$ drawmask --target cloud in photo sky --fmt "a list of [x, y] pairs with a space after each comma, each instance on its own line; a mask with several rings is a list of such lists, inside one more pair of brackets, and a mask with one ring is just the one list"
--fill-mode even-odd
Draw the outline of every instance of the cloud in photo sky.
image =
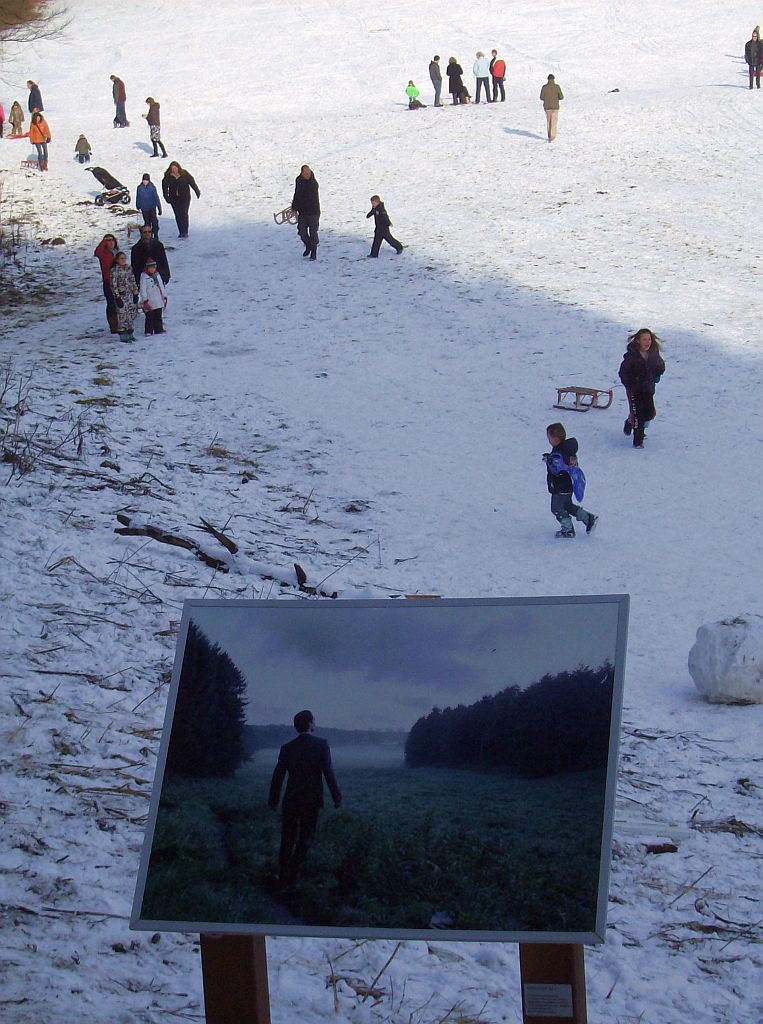
[[225, 650], [247, 680], [247, 719], [255, 724], [290, 723], [295, 712], [305, 707], [314, 711], [318, 726], [345, 728], [391, 728], [408, 730], [418, 717], [435, 707], [468, 704], [511, 685], [525, 687], [547, 673], [614, 660], [619, 604], [603, 600], [584, 603], [523, 604], [430, 602], [213, 602], [192, 604], [192, 618], [210, 640]]

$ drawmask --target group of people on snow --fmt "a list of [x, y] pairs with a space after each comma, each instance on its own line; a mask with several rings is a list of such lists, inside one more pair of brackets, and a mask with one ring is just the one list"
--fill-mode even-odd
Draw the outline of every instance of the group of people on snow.
[[[499, 55], [497, 49], [492, 49], [490, 59], [481, 51], [477, 51], [472, 70], [475, 80], [475, 104], [479, 104], [483, 93], [486, 103], [504, 102], [506, 97], [505, 89], [506, 63]], [[540, 97], [546, 117], [548, 142], [556, 138], [559, 105], [564, 95], [553, 74], [549, 74], [547, 81], [541, 89]], [[472, 103], [472, 97], [463, 79], [464, 71], [456, 57], [451, 56], [445, 68], [445, 74], [448, 80], [448, 90], [454, 106]], [[441, 97], [444, 80], [439, 55], [434, 55], [429, 65], [429, 75], [434, 91], [434, 107], [444, 107]], [[409, 80], [405, 92], [408, 98], [409, 110], [423, 109], [426, 105], [420, 100], [420, 92], [413, 80]]]
[[157, 238], [152, 237], [151, 226], [144, 225], [137, 243], [131, 249], [129, 266], [126, 252], [120, 250], [116, 236], [110, 232], [106, 234], [96, 248], [94, 254], [100, 264], [106, 308], [107, 321], [112, 333], [119, 335], [120, 341], [127, 342], [135, 341], [134, 324], [140, 307], [145, 315], [145, 335], [164, 334], [163, 312], [167, 305], [166, 285], [171, 276], [165, 248]]
[[[476, 88], [475, 103], [479, 103], [483, 90], [486, 102], [491, 103], [505, 100], [506, 63], [498, 54], [498, 50], [492, 49], [490, 59], [481, 51], [477, 51], [472, 70], [475, 78]], [[451, 96], [453, 105], [470, 103], [472, 98], [463, 80], [464, 71], [456, 57], [451, 56], [444, 71], [448, 80], [448, 91]], [[439, 55], [434, 55], [429, 65], [429, 76], [434, 89], [434, 107], [445, 106], [441, 99], [443, 78]]]

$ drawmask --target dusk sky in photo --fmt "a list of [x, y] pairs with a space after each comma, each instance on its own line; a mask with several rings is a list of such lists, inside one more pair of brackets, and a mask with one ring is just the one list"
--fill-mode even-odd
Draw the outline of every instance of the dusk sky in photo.
[[211, 641], [224, 649], [247, 680], [247, 719], [254, 724], [289, 724], [297, 710], [308, 707], [315, 713], [318, 733], [321, 727], [348, 728], [409, 729], [418, 717], [436, 707], [468, 704], [511, 685], [527, 686], [544, 675], [584, 665], [595, 667], [608, 659], [614, 663], [619, 603], [602, 599], [596, 602], [507, 605], [395, 602], [363, 607], [347, 602], [261, 602], [192, 606], [192, 618]]

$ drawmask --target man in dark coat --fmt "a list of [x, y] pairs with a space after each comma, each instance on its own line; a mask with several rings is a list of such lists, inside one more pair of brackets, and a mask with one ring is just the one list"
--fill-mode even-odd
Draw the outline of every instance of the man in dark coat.
[[44, 108], [40, 90], [38, 85], [31, 80], [27, 80], [27, 85], [30, 91], [29, 93], [28, 106], [29, 112], [32, 113], [35, 111], [43, 112]]
[[144, 225], [141, 229], [139, 241], [131, 248], [130, 261], [135, 281], [139, 284], [141, 275], [145, 268], [147, 261], [151, 258], [156, 261], [157, 270], [165, 286], [170, 281], [171, 275], [164, 245], [156, 238], [152, 237], [152, 229], [150, 225]]
[[444, 106], [440, 99], [442, 86], [442, 74], [439, 62], [441, 56], [435, 55], [429, 65], [429, 69], [430, 79], [434, 89], [435, 94], [434, 107], [440, 107]]
[[294, 196], [290, 207], [298, 214], [297, 232], [305, 247], [303, 255], [315, 261], [317, 257], [317, 247], [319, 243], [318, 233], [320, 214], [319, 191], [318, 183], [308, 165], [303, 165], [300, 174], [296, 179]]
[[111, 75], [109, 79], [113, 82], [112, 89], [112, 94], [116, 110], [114, 121], [114, 127], [128, 127], [129, 123], [126, 117], [125, 105], [126, 101], [126, 93], [125, 86], [122, 80], [115, 75]]
[[282, 807], [282, 825], [279, 855], [279, 881], [283, 886], [297, 879], [316, 831], [318, 815], [324, 805], [323, 782], [325, 777], [335, 807], [340, 808], [342, 798], [331, 763], [330, 749], [326, 740], [313, 736], [315, 721], [311, 710], [302, 710], [293, 719], [298, 735], [294, 740], [281, 746], [278, 761], [272, 777], [268, 800], [269, 807], [275, 811], [278, 807], [283, 779], [288, 776]]

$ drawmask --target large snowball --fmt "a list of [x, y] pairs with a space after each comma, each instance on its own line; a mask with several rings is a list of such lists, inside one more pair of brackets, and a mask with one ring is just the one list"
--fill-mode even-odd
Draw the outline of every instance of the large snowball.
[[763, 616], [755, 614], [744, 614], [732, 619], [701, 626], [697, 631], [695, 643], [689, 652], [688, 663], [689, 671], [698, 689], [708, 701], [723, 703], [763, 703]]

